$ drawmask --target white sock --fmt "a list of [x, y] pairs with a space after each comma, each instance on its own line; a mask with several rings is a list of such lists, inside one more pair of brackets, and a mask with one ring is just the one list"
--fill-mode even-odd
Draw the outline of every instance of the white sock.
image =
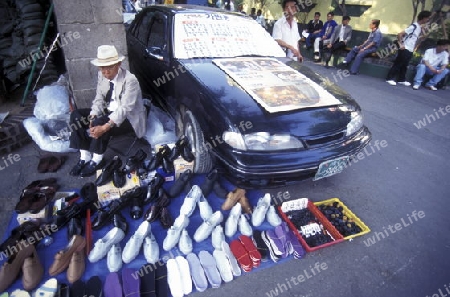
[[84, 160], [86, 163], [90, 161], [92, 157], [91, 158], [91, 153], [89, 151], [85, 150], [80, 150], [80, 160]]
[[92, 161], [96, 163], [97, 165], [101, 162], [103, 158], [103, 154], [98, 154], [94, 153], [92, 159]]

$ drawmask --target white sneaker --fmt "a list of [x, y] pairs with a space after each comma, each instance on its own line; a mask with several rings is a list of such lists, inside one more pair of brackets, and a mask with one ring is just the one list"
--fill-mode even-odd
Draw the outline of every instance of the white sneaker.
[[225, 241], [225, 237], [223, 228], [221, 225], [217, 225], [214, 229], [212, 233], [212, 244], [215, 249], [221, 250], [222, 248], [222, 241]]
[[189, 219], [186, 215], [181, 215], [175, 219], [174, 223], [169, 229], [167, 232], [167, 235], [163, 242], [163, 248], [165, 251], [169, 251], [171, 249], [176, 246], [179, 241], [180, 236], [183, 229], [187, 227], [189, 223]]
[[36, 290], [33, 294], [34, 297], [54, 297], [57, 291], [58, 287], [58, 282], [56, 278], [50, 278], [40, 287]]
[[244, 214], [241, 214], [238, 225], [240, 233], [247, 236], [252, 236], [253, 232], [252, 228], [246, 218]]
[[118, 243], [126, 236], [123, 230], [117, 227], [114, 227], [102, 238], [96, 241], [93, 248], [90, 252], [88, 258], [91, 263], [97, 262], [104, 257], [114, 244]]
[[280, 225], [281, 225], [282, 221], [278, 214], [277, 213], [274, 206], [272, 205], [271, 205], [268, 210], [266, 214], [266, 219], [272, 226], [276, 227]]
[[398, 84], [394, 81], [392, 80], [387, 80], [386, 82], [391, 85], [394, 86]]
[[254, 209], [254, 210], [252, 214], [252, 225], [256, 227], [261, 225], [264, 221], [266, 214], [271, 202], [271, 198], [270, 193], [266, 193], [265, 195], [258, 200], [257, 205]]
[[420, 87], [420, 85], [414, 85], [413, 88], [414, 90], [418, 90]]
[[175, 258], [178, 265], [178, 268], [180, 272], [181, 279], [181, 283], [184, 295], [189, 295], [192, 291], [192, 280], [188, 261], [183, 257], [182, 256], [178, 256]]
[[151, 230], [150, 224], [148, 221], [144, 220], [139, 226], [135, 232], [128, 241], [125, 246], [122, 254], [122, 258], [123, 262], [127, 264], [129, 263], [136, 258], [140, 251], [144, 239]]
[[216, 249], [213, 252], [213, 256], [216, 262], [217, 267], [220, 273], [221, 277], [224, 282], [229, 282], [233, 280], [233, 274], [231, 270], [230, 264], [226, 255], [224, 251]]
[[179, 244], [179, 249], [182, 253], [186, 255], [192, 252], [193, 248], [192, 240], [189, 235], [186, 229], [183, 229], [183, 230], [180, 237]]
[[[30, 295], [27, 291], [18, 289], [16, 289], [10, 294], [9, 295], [9, 297], [30, 297]], [[3, 292], [5, 293], [0, 294], [0, 296], [8, 296], [8, 294], [7, 292]]]
[[437, 88], [434, 86], [426, 86], [426, 88], [433, 91], [437, 91]]
[[231, 237], [236, 233], [240, 216], [242, 213], [242, 207], [240, 203], [237, 203], [237, 204], [233, 206], [225, 223], [225, 235], [229, 237]]
[[167, 280], [170, 291], [173, 297], [183, 297], [184, 295], [182, 283], [181, 274], [178, 267], [177, 261], [174, 259], [168, 259], [166, 266], [167, 266]]
[[204, 221], [208, 219], [212, 216], [213, 212], [212, 209], [207, 200], [202, 194], [198, 201], [198, 204], [200, 212], [200, 216]]
[[143, 250], [144, 256], [148, 263], [153, 264], [154, 264], [159, 261], [159, 255], [160, 251], [159, 250], [159, 246], [152, 232], [144, 239], [143, 248]]
[[108, 252], [107, 255], [107, 266], [109, 271], [112, 272], [116, 272], [120, 270], [122, 266], [122, 259], [121, 254], [122, 256], [122, 250], [119, 244], [114, 244]]
[[183, 203], [180, 208], [180, 215], [183, 214], [189, 217], [191, 216], [195, 209], [198, 201], [199, 201], [201, 196], [203, 196], [202, 192], [199, 186], [197, 185], [193, 185], [191, 189], [186, 196]]
[[223, 216], [221, 212], [220, 211], [216, 211], [211, 217], [203, 222], [197, 229], [193, 237], [196, 242], [200, 242], [204, 240], [210, 236], [215, 226], [219, 225], [223, 220]]
[[403, 82], [399, 82], [397, 83], [405, 86], [411, 86], [411, 83], [406, 81], [401, 81]]
[[204, 270], [196, 254], [192, 253], [191, 253], [186, 256], [186, 260], [188, 261], [192, 280], [197, 290], [197, 291], [201, 292], [205, 291], [208, 287], [208, 282], [206, 278]]
[[222, 249], [227, 257], [228, 261], [229, 261], [232, 273], [235, 276], [240, 276], [242, 273], [240, 266], [226, 241], [223, 241], [222, 244]]

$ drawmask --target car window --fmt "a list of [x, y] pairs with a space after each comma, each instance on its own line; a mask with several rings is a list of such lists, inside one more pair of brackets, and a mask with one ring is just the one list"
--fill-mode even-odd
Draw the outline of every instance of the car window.
[[249, 56], [280, 57], [285, 57], [285, 53], [278, 44], [265, 29], [254, 20], [245, 16], [230, 14], [211, 12], [193, 12], [191, 13], [179, 13], [175, 15], [174, 34], [174, 47], [175, 57], [183, 59], [194, 58], [205, 58]]
[[161, 50], [166, 50], [166, 37], [165, 33], [166, 29], [166, 25], [167, 21], [165, 16], [161, 14], [155, 14], [153, 18], [149, 27], [150, 27], [150, 32], [149, 37], [147, 43], [147, 48], [152, 47], [157, 47], [163, 49]]
[[136, 26], [136, 28], [134, 34], [135, 37], [144, 44], [146, 44], [149, 35], [150, 27], [150, 23], [154, 14], [154, 12], [148, 12], [142, 17], [141, 17], [139, 22]]

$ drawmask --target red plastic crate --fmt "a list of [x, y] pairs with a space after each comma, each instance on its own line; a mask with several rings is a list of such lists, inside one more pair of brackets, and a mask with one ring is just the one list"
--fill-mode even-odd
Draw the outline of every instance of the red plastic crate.
[[307, 207], [315, 217], [316, 217], [326, 230], [332, 237], [335, 241], [330, 242], [314, 247], [309, 246], [303, 238], [295, 226], [290, 220], [287, 216], [282, 210], [281, 206], [278, 206], [278, 210], [283, 220], [286, 221], [291, 230], [292, 230], [299, 240], [300, 242], [307, 252], [312, 252], [344, 241], [343, 237], [335, 227], [330, 223], [313, 202], [309, 201]]

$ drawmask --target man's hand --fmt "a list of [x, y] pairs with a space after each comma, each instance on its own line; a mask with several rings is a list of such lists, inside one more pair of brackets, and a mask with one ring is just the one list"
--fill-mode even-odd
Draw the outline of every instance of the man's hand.
[[296, 57], [300, 63], [301, 62], [303, 61], [303, 57], [298, 49], [292, 48], [291, 50], [295, 58]]
[[332, 46], [331, 42], [330, 44], [327, 45], [327, 48], [331, 48]]
[[90, 135], [92, 138], [97, 139], [100, 137], [110, 129], [110, 128], [109, 124], [104, 124], [104, 125], [92, 127], [90, 129]]

